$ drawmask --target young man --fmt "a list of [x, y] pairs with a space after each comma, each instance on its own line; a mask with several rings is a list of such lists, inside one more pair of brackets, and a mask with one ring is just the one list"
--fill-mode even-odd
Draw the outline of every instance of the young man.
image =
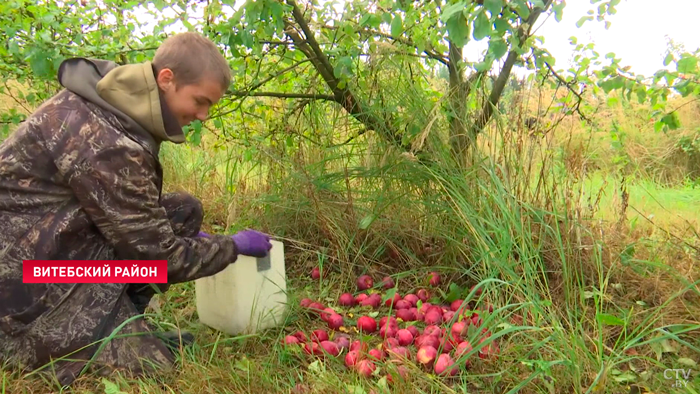
[[[210, 107], [220, 99], [230, 82], [230, 68], [213, 42], [193, 32], [172, 36], [158, 49], [152, 62], [119, 66], [111, 62], [79, 58], [64, 61], [58, 70], [58, 80], [65, 89], [47, 101], [0, 145], [0, 362], [35, 369], [62, 357], [78, 361], [58, 360], [51, 368], [62, 385], [69, 385], [92, 358], [92, 365], [123, 369], [137, 374], [172, 366], [173, 356], [166, 344], [150, 332], [143, 318], [130, 319], [143, 312], [154, 292], [147, 286], [116, 284], [24, 284], [22, 278], [23, 259], [59, 260], [168, 260], [168, 283], [178, 283], [216, 274], [236, 261], [238, 254], [262, 257], [272, 248], [267, 235], [250, 230], [228, 236], [199, 233], [203, 216], [201, 202], [184, 193], [161, 195], [162, 169], [157, 158], [161, 142], [184, 143], [182, 127], [196, 119], [205, 120]], [[111, 340], [98, 353], [99, 342], [124, 323], [117, 335], [139, 334]]]

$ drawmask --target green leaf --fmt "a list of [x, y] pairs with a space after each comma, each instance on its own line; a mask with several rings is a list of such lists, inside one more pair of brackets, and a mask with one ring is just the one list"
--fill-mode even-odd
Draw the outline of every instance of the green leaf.
[[473, 36], [475, 40], [480, 41], [484, 38], [488, 36], [492, 29], [491, 23], [485, 13], [486, 12], [481, 11], [477, 16], [475, 20]]
[[447, 303], [451, 303], [456, 300], [461, 298], [462, 290], [456, 283], [451, 283], [449, 286], [449, 293], [446, 295], [445, 300]]
[[365, 216], [360, 222], [359, 227], [360, 229], [365, 230], [373, 223], [376, 218], [376, 215], [372, 214]]
[[466, 1], [460, 1], [460, 2], [453, 4], [446, 8], [444, 10], [440, 16], [440, 20], [446, 23], [456, 14], [463, 11], [466, 6]]
[[687, 366], [694, 367], [698, 364], [693, 360], [689, 358], [679, 358], [677, 361], [682, 364]]
[[31, 56], [30, 61], [30, 66], [33, 73], [42, 78], [48, 78], [52, 73], [52, 63], [47, 55], [47, 54], [37, 51]]
[[105, 388], [105, 394], [127, 394], [127, 393], [120, 390], [118, 386], [105, 378], [102, 378], [102, 383], [104, 384]]
[[592, 16], [583, 16], [585, 17], [582, 17], [577, 21], [576, 26], [579, 28], [581, 28], [586, 21], [590, 21], [594, 19], [593, 18]]
[[599, 313], [596, 316], [597, 320], [601, 323], [605, 325], [620, 326], [624, 326], [625, 322], [621, 319], [615, 316], [609, 314], [605, 314]]
[[619, 383], [629, 382], [633, 382], [637, 380], [637, 376], [632, 372], [630, 371], [626, 371], [626, 372], [618, 374], [612, 378]]
[[489, 48], [495, 58], [496, 59], [500, 59], [506, 54], [508, 50], [508, 46], [506, 42], [500, 37], [492, 37], [489, 43]]
[[501, 0], [484, 0], [484, 6], [493, 16], [497, 15], [502, 12], [503, 5], [503, 1]]
[[677, 69], [679, 73], [693, 73], [697, 71], [698, 59], [693, 56], [684, 56], [678, 61], [677, 65]]
[[468, 40], [469, 29], [467, 25], [464, 17], [460, 14], [453, 17], [447, 21], [446, 25], [448, 32], [448, 37], [456, 46], [461, 47], [465, 45]]
[[563, 15], [563, 10], [566, 4], [565, 1], [563, 1], [553, 5], [552, 8], [555, 14], [555, 19], [557, 22], [561, 22]]
[[382, 304], [383, 304], [388, 300], [392, 298], [393, 298], [396, 293], [397, 289], [396, 287], [392, 288], [391, 288], [386, 291], [384, 296], [382, 299]]
[[391, 25], [391, 35], [395, 38], [400, 37], [403, 31], [403, 22], [400, 14], [396, 14], [393, 19]]
[[664, 116], [661, 120], [662, 123], [668, 126], [671, 130], [675, 130], [679, 128], [680, 128], [680, 121], [677, 112], [673, 112]]
[[674, 57], [673, 53], [668, 53], [663, 62], [664, 66], [668, 66], [674, 59]]
[[370, 20], [372, 16], [372, 14], [366, 13], [368, 14], [364, 14], [360, 20], [359, 23], [361, 27], [365, 27], [369, 25]]

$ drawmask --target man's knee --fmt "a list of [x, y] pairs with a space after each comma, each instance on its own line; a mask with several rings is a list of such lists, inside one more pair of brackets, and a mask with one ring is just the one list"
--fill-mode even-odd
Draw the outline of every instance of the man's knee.
[[162, 197], [161, 202], [167, 213], [174, 231], [178, 236], [195, 236], [200, 230], [204, 215], [203, 205], [199, 199], [185, 192], [176, 192], [167, 194]]

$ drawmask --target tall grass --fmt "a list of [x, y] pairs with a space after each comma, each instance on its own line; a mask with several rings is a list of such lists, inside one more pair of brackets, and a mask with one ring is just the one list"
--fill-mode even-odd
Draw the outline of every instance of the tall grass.
[[[488, 300], [498, 306], [490, 323], [502, 329], [502, 356], [497, 365], [481, 364], [451, 390], [467, 386], [513, 393], [524, 386], [526, 392], [627, 392], [630, 382], [668, 390], [670, 385], [662, 376], [663, 368], [678, 367], [678, 357], [697, 354], [697, 281], [696, 253], [672, 238], [632, 239], [623, 196], [617, 204], [604, 207], [611, 213], [609, 222], [594, 220], [603, 191], [584, 187], [592, 172], [580, 160], [588, 151], [581, 150], [564, 156], [553, 138], [534, 142], [522, 128], [510, 132], [503, 121], [481, 140], [479, 149], [473, 151], [475, 166], [462, 171], [454, 170], [448, 151], [435, 143], [431, 148], [436, 160], [425, 164], [397, 152], [368, 135], [342, 148], [300, 147], [304, 154], [291, 158], [268, 149], [258, 164], [267, 169], [266, 181], [255, 191], [230, 197], [248, 208], [244, 217], [255, 216], [255, 224], [299, 247], [290, 265], [290, 275], [305, 294], [314, 294], [303, 279], [322, 254], [325, 265], [338, 274], [340, 282], [318, 296], [336, 298], [357, 274], [368, 272], [376, 276], [401, 272], [408, 286], [418, 286], [427, 269], [448, 272], [450, 280], [465, 286], [482, 284]], [[610, 182], [619, 186], [620, 179], [614, 172]], [[666, 260], [682, 251], [682, 259]], [[678, 346], [667, 355], [668, 343]]]

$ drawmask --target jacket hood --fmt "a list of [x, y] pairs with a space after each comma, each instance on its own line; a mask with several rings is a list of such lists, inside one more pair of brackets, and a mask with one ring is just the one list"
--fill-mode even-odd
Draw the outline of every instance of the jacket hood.
[[115, 114], [128, 131], [155, 140], [157, 146], [162, 141], [181, 143], [186, 141], [184, 133], [173, 114], [169, 111], [162, 94], [156, 83], [154, 70], [150, 62], [120, 66], [110, 61], [81, 58], [74, 58], [63, 61], [58, 70], [58, 79], [62, 86], [91, 102]]

